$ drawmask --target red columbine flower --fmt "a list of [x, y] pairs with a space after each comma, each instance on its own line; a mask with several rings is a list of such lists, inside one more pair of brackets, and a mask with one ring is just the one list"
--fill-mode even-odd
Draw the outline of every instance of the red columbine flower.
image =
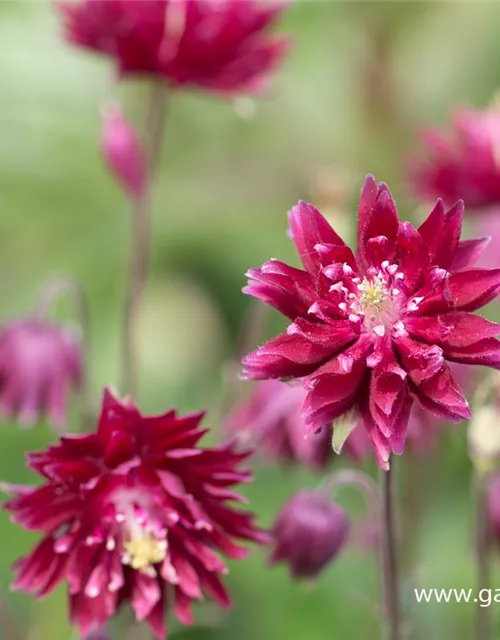
[[0, 330], [0, 407], [5, 415], [17, 417], [21, 424], [28, 426], [36, 422], [45, 412], [54, 426], [60, 428], [66, 423], [68, 389], [77, 387], [81, 379], [83, 363], [80, 344], [71, 333], [54, 324], [38, 319], [26, 319], [9, 323]]
[[197, 443], [206, 431], [199, 428], [203, 413], [178, 417], [174, 411], [155, 417], [143, 416], [130, 401], [121, 401], [105, 390], [97, 433], [61, 438], [60, 443], [42, 452], [28, 455], [29, 466], [45, 479], [40, 488], [8, 486], [8, 490], [17, 496], [4, 505], [13, 515], [13, 520], [27, 529], [42, 532], [43, 538], [33, 551], [15, 564], [17, 575], [14, 587], [41, 597], [47, 594], [64, 579], [68, 580], [71, 618], [83, 636], [106, 623], [123, 603], [129, 600], [138, 620], [145, 620], [156, 638], [166, 638], [165, 609], [171, 601], [178, 620], [188, 625], [191, 621], [191, 602], [206, 593], [224, 607], [230, 602], [219, 576], [228, 571], [219, 556], [219, 551], [232, 558], [243, 558], [247, 553], [234, 539], [265, 541], [265, 535], [255, 528], [248, 513], [231, 508], [226, 502], [243, 499], [230, 489], [234, 485], [251, 480], [249, 471], [237, 467], [248, 454], [236, 452], [231, 444], [213, 448], [200, 448]]
[[73, 43], [115, 58], [119, 73], [123, 75], [148, 75], [163, 78], [172, 86], [196, 85], [218, 92], [227, 93], [253, 91], [257, 90], [282, 57], [287, 47], [287, 40], [268, 35], [268, 30], [274, 25], [284, 6], [281, 2], [263, 3], [256, 0], [141, 0], [80, 0], [76, 2], [60, 2], [59, 6], [64, 20], [67, 37]]
[[[301, 385], [286, 384], [276, 380], [266, 380], [257, 383], [250, 396], [230, 414], [227, 420], [228, 431], [243, 440], [247, 441], [272, 460], [294, 463], [317, 469], [326, 467], [332, 456], [331, 434], [325, 429], [309, 438], [304, 436], [304, 422], [301, 412], [306, 396], [306, 392]], [[344, 451], [355, 460], [363, 459], [370, 451], [369, 440], [362, 430], [355, 430], [346, 441]]]
[[500, 204], [500, 108], [484, 110], [463, 109], [455, 112], [452, 118], [452, 132], [447, 137], [435, 129], [423, 132], [423, 139], [427, 149], [427, 156], [414, 164], [411, 171], [414, 187], [418, 194], [432, 199], [441, 197], [451, 204], [461, 197], [468, 208], [477, 209]]
[[484, 240], [460, 241], [463, 203], [459, 202], [446, 212], [440, 200], [418, 230], [409, 223], [400, 221], [388, 187], [369, 176], [363, 188], [359, 210], [357, 257], [312, 205], [301, 202], [290, 212], [291, 234], [305, 269], [300, 270], [273, 259], [248, 273], [250, 280], [244, 291], [271, 305], [291, 320], [287, 330], [244, 358], [244, 374], [248, 379], [301, 378], [308, 393], [303, 409], [307, 433], [314, 433], [341, 417], [345, 434], [355, 426], [359, 415], [369, 435], [380, 465], [387, 469], [391, 453], [403, 453], [411, 405], [415, 399], [426, 409], [455, 423], [471, 415], [467, 402], [446, 361], [500, 367], [500, 348], [496, 337], [500, 326], [471, 313], [488, 303], [500, 293], [500, 269], [484, 270], [470, 267], [484, 245]]
[[293, 577], [311, 579], [316, 577], [340, 552], [347, 540], [351, 523], [345, 511], [319, 491], [303, 491], [294, 495], [279, 512], [273, 528], [274, 547], [269, 562], [273, 564], [281, 562], [287, 564]]

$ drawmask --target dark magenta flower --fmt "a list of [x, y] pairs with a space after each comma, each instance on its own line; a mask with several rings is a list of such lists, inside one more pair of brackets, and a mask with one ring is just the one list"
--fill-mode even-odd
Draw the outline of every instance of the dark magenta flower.
[[285, 7], [282, 2], [261, 2], [257, 0], [142, 0], [80, 0], [76, 2], [60, 2], [59, 7], [63, 17], [67, 37], [72, 43], [114, 57], [120, 75], [148, 75], [164, 79], [173, 87], [192, 85], [223, 93], [255, 91], [261, 88], [267, 77], [283, 56], [288, 46], [287, 40], [267, 34]]
[[425, 155], [411, 166], [411, 177], [415, 190], [419, 195], [433, 199], [441, 197], [450, 204], [461, 198], [467, 207], [475, 210], [500, 204], [500, 110], [499, 107], [485, 110], [462, 109], [455, 112], [452, 117], [452, 130], [448, 136], [434, 129], [423, 131], [422, 136], [425, 147]]
[[[304, 431], [304, 420], [301, 413], [306, 396], [306, 392], [301, 385], [286, 384], [277, 380], [265, 380], [257, 383], [248, 398], [241, 403], [228, 417], [226, 423], [229, 433], [234, 435], [264, 454], [271, 460], [300, 464], [313, 469], [325, 468], [332, 457], [331, 433], [326, 429], [306, 439]], [[368, 455], [370, 448], [369, 439], [362, 430], [354, 430], [345, 443], [344, 450], [353, 460], [360, 460]]]
[[11, 322], [0, 329], [0, 407], [5, 416], [16, 416], [20, 423], [26, 426], [30, 426], [46, 414], [53, 425], [59, 429], [66, 423], [68, 389], [78, 388], [82, 375], [83, 359], [80, 345], [74, 335], [57, 325], [38, 319], [26, 319]]
[[288, 564], [292, 577], [310, 579], [315, 578], [340, 552], [347, 540], [350, 527], [349, 518], [343, 509], [319, 491], [301, 491], [293, 496], [280, 511], [273, 528], [273, 551], [269, 559], [271, 565], [280, 562]]
[[300, 378], [308, 392], [303, 409], [307, 433], [315, 433], [338, 418], [344, 423], [341, 430], [347, 434], [356, 425], [358, 415], [370, 437], [380, 466], [387, 469], [391, 453], [403, 453], [412, 402], [416, 400], [428, 411], [454, 422], [470, 418], [469, 406], [448, 364], [452, 362], [500, 367], [499, 326], [471, 313], [495, 298], [500, 293], [500, 269], [488, 270], [471, 268], [485, 244], [484, 239], [460, 241], [463, 205], [460, 201], [446, 212], [441, 199], [418, 230], [407, 222], [401, 222], [388, 187], [369, 176], [362, 191], [358, 225], [358, 248], [356, 256], [312, 205], [301, 202], [290, 212], [291, 234], [305, 270], [294, 268], [274, 259], [265, 263], [261, 269], [251, 269], [245, 292], [266, 302], [292, 320], [286, 331], [244, 358], [244, 376], [249, 379]]
[[7, 490], [16, 496], [4, 505], [13, 514], [11, 519], [27, 529], [42, 532], [43, 538], [30, 554], [17, 562], [14, 588], [43, 597], [64, 580], [68, 581], [71, 619], [83, 636], [103, 626], [122, 604], [129, 602], [138, 620], [145, 620], [156, 638], [167, 636], [165, 617], [166, 608], [172, 606], [178, 619], [185, 624], [192, 623], [191, 602], [206, 593], [223, 606], [229, 606], [229, 596], [219, 578], [228, 571], [219, 554], [234, 558], [245, 557], [247, 550], [236, 544], [235, 539], [263, 542], [267, 539], [264, 533], [254, 527], [251, 515], [227, 504], [244, 500], [231, 489], [234, 485], [252, 480], [249, 471], [238, 467], [249, 453], [237, 453], [231, 443], [215, 448], [200, 448], [197, 443], [206, 431], [199, 428], [203, 413], [178, 417], [174, 410], [160, 416], [142, 416], [130, 400], [121, 401], [105, 390], [97, 433], [61, 438], [59, 443], [40, 453], [28, 454], [29, 466], [44, 478], [39, 488], [7, 485]]

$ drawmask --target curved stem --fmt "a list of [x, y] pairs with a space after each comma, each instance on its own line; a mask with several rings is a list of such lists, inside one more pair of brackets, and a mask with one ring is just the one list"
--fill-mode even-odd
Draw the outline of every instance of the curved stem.
[[40, 287], [37, 298], [35, 311], [38, 317], [47, 317], [55, 300], [63, 296], [67, 296], [71, 299], [74, 314], [78, 321], [82, 334], [82, 346], [83, 362], [80, 389], [82, 404], [83, 427], [86, 431], [92, 423], [94, 416], [91, 393], [89, 382], [90, 342], [91, 325], [90, 310], [86, 294], [80, 282], [74, 277], [67, 275], [62, 275], [51, 278]]
[[395, 491], [394, 464], [393, 461], [389, 470], [381, 472], [382, 517], [381, 519], [382, 527], [380, 539], [381, 543], [381, 557], [384, 605], [384, 610], [386, 621], [386, 640], [401, 640], [401, 624], [399, 600], [399, 580], [396, 527], [395, 518]]
[[[488, 474], [477, 474], [475, 481], [476, 501], [476, 564], [477, 594], [483, 589], [490, 589], [490, 555], [489, 551], [490, 547], [490, 536], [487, 509], [487, 490]], [[481, 599], [478, 597], [476, 611], [476, 640], [489, 640], [491, 636], [491, 623], [489, 607], [482, 606]]]
[[138, 357], [134, 334], [136, 327], [141, 295], [146, 284], [150, 241], [150, 213], [151, 185], [157, 166], [162, 143], [166, 109], [166, 91], [163, 85], [155, 83], [152, 88], [146, 127], [144, 146], [148, 172], [148, 184], [139, 198], [133, 201], [131, 233], [130, 262], [125, 304], [123, 340], [123, 391], [135, 397], [137, 392], [138, 376]]
[[320, 487], [320, 490], [328, 495], [343, 486], [348, 485], [357, 487], [363, 494], [369, 511], [373, 513], [374, 520], [377, 521], [380, 517], [382, 504], [381, 503], [380, 494], [377, 485], [371, 477], [361, 471], [350, 469], [342, 469], [331, 474]]

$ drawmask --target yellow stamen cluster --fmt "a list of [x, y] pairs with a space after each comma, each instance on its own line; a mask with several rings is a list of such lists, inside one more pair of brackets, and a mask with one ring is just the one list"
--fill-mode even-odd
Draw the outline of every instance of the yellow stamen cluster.
[[361, 295], [359, 297], [359, 301], [362, 311], [365, 311], [373, 308], [380, 311], [383, 304], [389, 296], [385, 280], [382, 276], [378, 275], [371, 280], [365, 279], [358, 285], [358, 289]]
[[131, 538], [124, 544], [125, 556], [122, 560], [124, 564], [130, 565], [134, 569], [146, 573], [150, 572], [152, 565], [162, 562], [166, 556], [167, 544], [165, 540], [159, 540], [150, 534], [146, 533]]

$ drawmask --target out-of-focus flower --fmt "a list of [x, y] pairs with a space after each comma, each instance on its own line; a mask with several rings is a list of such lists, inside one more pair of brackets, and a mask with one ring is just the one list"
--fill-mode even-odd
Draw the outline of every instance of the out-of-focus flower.
[[497, 406], [493, 404], [479, 407], [475, 412], [468, 428], [468, 440], [470, 457], [476, 466], [480, 471], [491, 471], [500, 461], [500, 431], [499, 427], [500, 417], [500, 413]]
[[475, 210], [500, 204], [500, 106], [496, 105], [492, 108], [484, 110], [462, 109], [455, 112], [452, 117], [452, 132], [447, 136], [434, 129], [421, 133], [426, 147], [426, 156], [411, 165], [410, 172], [414, 188], [419, 195], [433, 199], [442, 196], [450, 205], [459, 198], [463, 199], [467, 208]]
[[304, 578], [309, 579], [315, 578], [340, 552], [347, 540], [350, 526], [349, 518], [343, 509], [319, 491], [303, 491], [294, 495], [279, 512], [273, 528], [274, 548], [269, 560], [271, 564], [282, 562], [288, 564], [292, 576], [298, 579]]
[[274, 307], [292, 321], [287, 330], [244, 358], [244, 375], [249, 379], [302, 378], [308, 393], [303, 407], [307, 433], [315, 433], [330, 423], [353, 412], [359, 414], [371, 440], [380, 466], [387, 470], [391, 453], [403, 453], [412, 403], [415, 399], [427, 410], [452, 422], [471, 418], [469, 406], [447, 362], [500, 367], [499, 325], [471, 314], [500, 294], [500, 269], [490, 270], [470, 268], [485, 243], [481, 240], [460, 241], [463, 203], [459, 202], [446, 212], [441, 199], [418, 230], [409, 223], [400, 221], [388, 187], [369, 176], [364, 185], [359, 208], [357, 257], [312, 205], [301, 202], [290, 212], [291, 235], [301, 258], [304, 271], [274, 260], [248, 272], [249, 283], [244, 291]]
[[490, 526], [490, 530], [496, 542], [500, 544], [500, 474], [496, 473], [491, 476], [488, 481], [487, 492], [487, 512]]
[[171, 604], [178, 619], [187, 625], [192, 622], [191, 603], [205, 592], [223, 606], [229, 606], [229, 597], [219, 577], [228, 570], [219, 556], [220, 552], [231, 558], [243, 558], [248, 551], [235, 543], [235, 539], [265, 542], [268, 536], [254, 527], [251, 514], [233, 508], [227, 501], [242, 500], [230, 487], [251, 480], [250, 471], [238, 466], [249, 454], [236, 452], [232, 444], [202, 449], [197, 443], [206, 431], [199, 428], [203, 413], [178, 417], [174, 410], [159, 416], [143, 416], [131, 401], [118, 399], [106, 390], [97, 432], [82, 436], [62, 437], [59, 443], [42, 452], [29, 455], [29, 467], [45, 478], [40, 488], [3, 485], [16, 496], [4, 505], [14, 520], [26, 529], [42, 532], [43, 538], [30, 554], [17, 562], [15, 588], [44, 597], [64, 579], [68, 581], [71, 619], [83, 636], [105, 624], [122, 604], [129, 601], [138, 620], [145, 620], [156, 638], [166, 638], [165, 611]]
[[22, 425], [30, 426], [46, 414], [54, 427], [61, 428], [65, 425], [67, 413], [67, 397], [69, 389], [78, 387], [82, 377], [83, 359], [80, 343], [73, 334], [57, 325], [35, 318], [14, 321], [4, 326], [0, 331], [0, 409], [8, 417], [15, 416]]
[[223, 93], [252, 92], [261, 88], [270, 72], [274, 69], [288, 47], [288, 40], [267, 34], [285, 7], [282, 2], [261, 2], [257, 0], [134, 0], [80, 0], [76, 2], [58, 2], [65, 25], [66, 36], [72, 43], [113, 57], [121, 75], [148, 75], [164, 79], [173, 87], [192, 85]]
[[101, 142], [101, 148], [103, 156], [112, 173], [117, 179], [123, 190], [133, 198], [140, 198], [144, 191], [147, 180], [147, 163], [138, 136], [132, 127], [126, 120], [118, 104], [107, 105], [103, 113], [104, 123]]
[[[247, 441], [259, 451], [263, 452], [270, 459], [303, 465], [315, 469], [324, 468], [332, 458], [331, 434], [326, 429], [306, 439], [304, 431], [304, 422], [301, 412], [306, 396], [306, 392], [301, 385], [286, 384], [277, 380], [268, 380], [257, 383], [250, 396], [228, 416], [226, 425], [230, 433], [235, 435], [243, 442]], [[370, 450], [369, 440], [361, 430], [355, 430], [346, 441], [344, 450], [355, 460], [363, 459]]]

